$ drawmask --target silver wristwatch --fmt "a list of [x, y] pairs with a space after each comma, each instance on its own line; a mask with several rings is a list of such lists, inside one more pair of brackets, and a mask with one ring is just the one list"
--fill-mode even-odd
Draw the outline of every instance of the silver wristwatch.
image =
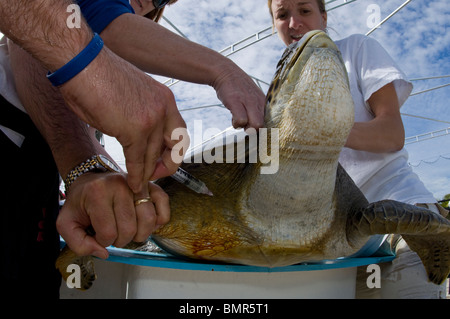
[[85, 173], [96, 170], [103, 172], [108, 172], [106, 171], [115, 172], [121, 172], [120, 168], [112, 161], [103, 155], [95, 155], [93, 156], [77, 166], [73, 169], [70, 172], [64, 180], [66, 193], [67, 194], [70, 187], [76, 179]]

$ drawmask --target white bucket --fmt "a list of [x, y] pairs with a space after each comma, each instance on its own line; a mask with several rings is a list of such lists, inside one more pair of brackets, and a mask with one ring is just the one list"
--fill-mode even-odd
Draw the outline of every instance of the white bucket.
[[98, 279], [94, 283], [93, 287], [84, 292], [73, 289], [68, 289], [63, 282], [61, 293], [61, 298], [124, 298], [137, 299], [146, 298], [195, 299], [199, 298], [203, 299], [230, 298], [236, 299], [261, 298], [265, 299], [314, 298], [351, 299], [355, 297], [356, 274], [356, 267], [388, 261], [394, 257], [347, 258], [319, 263], [302, 264], [285, 267], [272, 268], [223, 264], [205, 263], [177, 258], [167, 254], [142, 252], [113, 248], [108, 248], [110, 256], [107, 261], [95, 260]]

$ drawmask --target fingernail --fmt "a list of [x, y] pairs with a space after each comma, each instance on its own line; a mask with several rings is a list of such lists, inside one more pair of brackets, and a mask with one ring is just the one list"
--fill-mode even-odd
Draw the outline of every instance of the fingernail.
[[106, 259], [108, 258], [108, 254], [107, 251], [95, 251], [91, 254], [94, 256], [101, 259]]

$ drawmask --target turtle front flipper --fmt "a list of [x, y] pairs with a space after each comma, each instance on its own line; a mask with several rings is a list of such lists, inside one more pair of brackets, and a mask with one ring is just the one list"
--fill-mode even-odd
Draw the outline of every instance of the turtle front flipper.
[[367, 236], [378, 234], [401, 234], [411, 249], [417, 253], [421, 259], [427, 272], [429, 280], [438, 285], [444, 282], [450, 272], [450, 222], [445, 218], [426, 209], [395, 201], [385, 200], [370, 204], [368, 207], [348, 216], [346, 231], [348, 241], [350, 245], [356, 247], [360, 246], [362, 241], [367, 239]]
[[55, 265], [61, 274], [62, 278], [67, 282], [68, 279], [72, 272], [68, 270], [70, 265], [78, 265], [80, 268], [80, 286], [75, 285], [76, 289], [85, 290], [89, 289], [92, 285], [96, 277], [94, 266], [94, 261], [92, 256], [79, 256], [74, 253], [68, 246], [65, 246], [58, 257]]

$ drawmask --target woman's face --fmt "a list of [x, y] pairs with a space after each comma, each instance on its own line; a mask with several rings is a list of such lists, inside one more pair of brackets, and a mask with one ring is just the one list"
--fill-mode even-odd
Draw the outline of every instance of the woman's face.
[[155, 9], [152, 0], [129, 0], [130, 4], [137, 15], [143, 16]]
[[320, 12], [317, 0], [273, 0], [271, 7], [273, 15], [274, 25], [278, 32], [279, 36], [283, 42], [287, 45], [300, 40], [307, 32], [314, 30], [325, 30], [327, 21], [327, 16], [326, 12]]

